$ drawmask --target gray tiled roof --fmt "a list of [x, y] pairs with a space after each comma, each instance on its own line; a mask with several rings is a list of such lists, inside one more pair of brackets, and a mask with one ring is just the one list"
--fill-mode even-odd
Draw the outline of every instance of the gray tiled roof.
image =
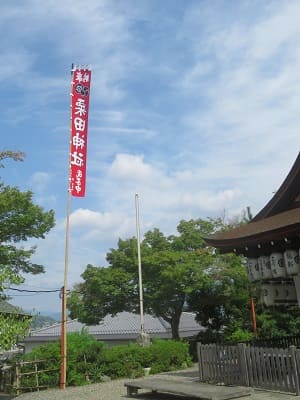
[[[98, 325], [88, 326], [76, 320], [67, 321], [67, 332], [80, 332], [84, 327], [91, 334], [99, 339], [106, 340], [104, 339], [110, 340], [127, 337], [127, 338], [136, 337], [140, 331], [140, 316], [137, 314], [126, 312], [122, 312], [113, 317], [109, 315], [104, 318]], [[161, 318], [156, 318], [145, 313], [144, 318], [145, 331], [150, 335], [161, 337], [171, 337], [171, 325]], [[182, 315], [179, 329], [181, 337], [193, 336], [203, 329], [195, 320], [195, 315], [192, 313], [188, 313], [184, 312]], [[61, 332], [61, 324], [59, 323], [50, 326], [31, 331], [30, 336], [24, 340], [27, 340], [53, 338], [59, 337]]]

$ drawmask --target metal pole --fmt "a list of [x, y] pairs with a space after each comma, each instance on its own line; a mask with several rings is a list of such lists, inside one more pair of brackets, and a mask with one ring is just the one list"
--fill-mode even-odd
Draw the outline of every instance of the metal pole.
[[139, 289], [140, 309], [140, 316], [141, 332], [143, 335], [144, 331], [144, 320], [143, 303], [143, 299], [142, 278], [141, 260], [140, 241], [140, 230], [139, 209], [139, 197], [137, 193], [135, 195], [135, 199], [136, 219], [136, 227], [137, 239], [138, 259], [138, 264], [139, 284]]

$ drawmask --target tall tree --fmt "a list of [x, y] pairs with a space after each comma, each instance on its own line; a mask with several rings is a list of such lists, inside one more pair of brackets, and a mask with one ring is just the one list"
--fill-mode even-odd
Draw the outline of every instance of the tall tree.
[[[213, 262], [213, 252], [207, 248], [203, 237], [215, 231], [220, 226], [220, 220], [200, 220], [182, 221], [178, 226], [179, 236], [174, 235], [167, 237], [157, 228], [146, 233], [141, 245], [144, 297], [144, 310], [153, 315], [161, 317], [170, 323], [173, 338], [179, 338], [179, 324], [181, 315], [190, 295], [200, 287], [204, 285], [208, 278], [205, 272]], [[125, 240], [119, 239], [118, 248], [110, 250], [107, 255], [108, 264], [107, 268], [88, 266], [82, 275], [84, 281], [76, 286], [75, 290], [70, 295], [68, 301], [68, 307], [71, 312], [71, 317], [78, 317], [82, 322], [91, 323], [97, 323], [107, 314], [113, 314], [126, 310], [139, 312], [138, 290], [137, 243], [135, 238]]]
[[[30, 191], [23, 192], [16, 187], [9, 186], [0, 181], [0, 298], [6, 298], [3, 294], [3, 289], [11, 284], [19, 284], [24, 282], [24, 273], [29, 273], [36, 274], [44, 272], [44, 266], [32, 262], [31, 258], [35, 251], [35, 246], [25, 248], [24, 242], [32, 238], [44, 238], [46, 233], [54, 226], [54, 210], [44, 211], [42, 207], [34, 204], [33, 199], [33, 193]], [[3, 151], [0, 154], [0, 167], [3, 167], [2, 160], [10, 158], [16, 161], [23, 161], [24, 155], [22, 152]], [[10, 342], [7, 338], [4, 345]], [[6, 331], [9, 332], [9, 326]], [[9, 319], [6, 319], [9, 323]]]
[[0, 182], [0, 220], [1, 224], [0, 233], [0, 289], [2, 284], [8, 280], [12, 283], [19, 283], [23, 281], [22, 273], [29, 273], [36, 274], [44, 272], [44, 266], [31, 262], [31, 256], [34, 254], [36, 247], [32, 246], [26, 249], [22, 246], [18, 246], [17, 243], [24, 242], [31, 238], [44, 238], [46, 233], [54, 226], [54, 214], [53, 210], [45, 211], [39, 206], [34, 204], [32, 200], [33, 195], [31, 191], [22, 192], [17, 187], [6, 186]]
[[[179, 323], [181, 314], [184, 309], [195, 312], [197, 320], [207, 329], [203, 338], [209, 340], [221, 335], [223, 339], [234, 341], [248, 339], [252, 336], [249, 287], [244, 259], [234, 254], [220, 254], [214, 249], [206, 246], [205, 238], [219, 230], [229, 229], [248, 222], [252, 218], [249, 208], [247, 212], [225, 224], [223, 219], [199, 219], [180, 222], [177, 228], [178, 234], [167, 237], [157, 228], [146, 233], [141, 244], [144, 296], [144, 310], [151, 314], [163, 318], [171, 324], [173, 338], [179, 338]], [[116, 249], [110, 249], [107, 255], [108, 267], [88, 266], [82, 275], [84, 281], [76, 286], [68, 298], [68, 307], [71, 312], [71, 317], [78, 317], [81, 321], [92, 324], [97, 323], [106, 315], [124, 311], [139, 312], [137, 243], [135, 238], [124, 240], [120, 239]], [[267, 309], [259, 302], [260, 285], [255, 288], [257, 304], [257, 331], [263, 337], [270, 336], [271, 330], [273, 335], [294, 334], [300, 326], [299, 310]]]

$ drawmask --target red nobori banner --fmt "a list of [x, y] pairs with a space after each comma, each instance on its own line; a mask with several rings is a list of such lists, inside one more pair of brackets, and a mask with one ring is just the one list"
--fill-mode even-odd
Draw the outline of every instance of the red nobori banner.
[[85, 197], [87, 151], [88, 121], [91, 76], [91, 70], [83, 67], [74, 67], [72, 71], [71, 113], [71, 132], [70, 155], [70, 190], [72, 195], [78, 197]]

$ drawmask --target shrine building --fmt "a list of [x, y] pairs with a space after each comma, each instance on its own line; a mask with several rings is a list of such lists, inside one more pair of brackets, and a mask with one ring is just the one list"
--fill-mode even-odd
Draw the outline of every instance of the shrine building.
[[272, 198], [258, 214], [248, 223], [237, 228], [215, 234], [205, 240], [209, 245], [218, 249], [222, 253], [232, 252], [246, 257], [248, 278], [250, 282], [262, 282], [263, 299], [266, 306], [286, 304], [287, 305], [300, 305], [300, 267], [299, 260], [300, 238], [300, 152], [295, 162], [283, 183]]

